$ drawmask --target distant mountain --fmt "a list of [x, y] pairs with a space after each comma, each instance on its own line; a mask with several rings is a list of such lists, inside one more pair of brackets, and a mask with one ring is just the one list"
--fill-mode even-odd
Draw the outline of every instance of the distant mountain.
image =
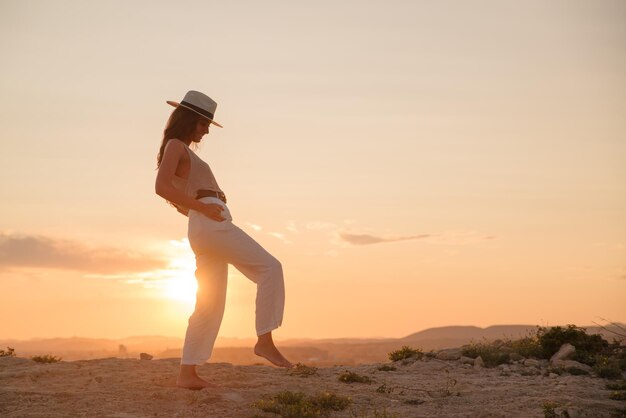
[[430, 339], [447, 339], [451, 338], [456, 339], [480, 339], [484, 338], [491, 339], [504, 338], [502, 337], [518, 338], [523, 337], [537, 330], [537, 327], [532, 325], [494, 325], [486, 328], [482, 328], [474, 326], [450, 326], [431, 328], [411, 334], [400, 339], [407, 341]]
[[[457, 347], [474, 341], [502, 339], [516, 339], [536, 333], [537, 326], [529, 325], [495, 325], [484, 328], [473, 326], [448, 326], [425, 329], [402, 338], [373, 338], [305, 339], [278, 340], [278, 344], [292, 361], [321, 365], [343, 364], [348, 365], [386, 361], [389, 353], [406, 345], [426, 351]], [[159, 358], [180, 357], [183, 342], [182, 338], [158, 336], [132, 336], [127, 338], [115, 339], [81, 338], [82, 337], [21, 340], [0, 340], [0, 348], [13, 347], [19, 357], [29, 357], [34, 355], [49, 354], [59, 356], [68, 361], [108, 357], [137, 358], [140, 352], [148, 352]], [[251, 352], [256, 339], [218, 338], [211, 362], [229, 362], [235, 364], [255, 364], [263, 361]], [[596, 326], [585, 327], [589, 334], [600, 334], [609, 341], [613, 341], [614, 334]], [[625, 329], [626, 325], [618, 324]]]

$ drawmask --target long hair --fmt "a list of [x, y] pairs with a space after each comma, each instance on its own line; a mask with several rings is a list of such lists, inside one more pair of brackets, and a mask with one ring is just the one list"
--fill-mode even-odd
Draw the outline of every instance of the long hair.
[[157, 157], [157, 168], [159, 167], [162, 160], [165, 147], [170, 139], [176, 138], [181, 140], [185, 140], [190, 137], [196, 128], [198, 120], [202, 118], [200, 115], [182, 106], [178, 106], [171, 114], [168, 120], [165, 128], [162, 142]]

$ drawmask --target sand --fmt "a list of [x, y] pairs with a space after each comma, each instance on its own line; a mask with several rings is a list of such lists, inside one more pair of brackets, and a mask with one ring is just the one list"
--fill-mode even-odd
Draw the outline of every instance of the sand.
[[[544, 417], [543, 405], [547, 402], [558, 405], [556, 413], [566, 409], [571, 417], [600, 417], [621, 416], [616, 411], [625, 409], [626, 402], [608, 399], [611, 392], [604, 388], [607, 380], [586, 375], [525, 375], [530, 371], [540, 371], [523, 365], [478, 369], [458, 361], [444, 361], [433, 358], [426, 358], [404, 365], [396, 365], [396, 371], [378, 371], [381, 363], [347, 367], [341, 366], [319, 368], [316, 375], [305, 377], [290, 374], [287, 370], [264, 365], [235, 366], [227, 363], [208, 363], [197, 368], [201, 376], [222, 386], [219, 390], [192, 391], [174, 387], [180, 359], [142, 360], [109, 358], [42, 364], [20, 357], [1, 357], [0, 362], [0, 417], [60, 417], [77, 416], [126, 418], [139, 417], [226, 417], [278, 416], [262, 412], [252, 404], [266, 396], [285, 390], [300, 391], [313, 395], [324, 390], [352, 398], [352, 404], [344, 410], [331, 413], [330, 417]], [[370, 384], [340, 382], [337, 377], [347, 370], [372, 378]]]

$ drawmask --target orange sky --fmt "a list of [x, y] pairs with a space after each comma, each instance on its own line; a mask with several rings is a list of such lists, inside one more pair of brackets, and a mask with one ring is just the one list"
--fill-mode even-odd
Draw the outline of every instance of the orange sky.
[[[216, 118], [225, 128], [212, 128], [197, 153], [209, 163], [228, 198], [233, 220], [283, 262], [287, 292], [285, 318], [274, 337], [400, 337], [427, 327], [462, 324], [484, 326], [493, 324], [588, 325], [603, 318], [626, 322], [626, 79], [626, 5], [623, 1], [479, 2], [318, 2], [303, 4], [285, 1], [216, 3], [37, 1], [0, 1], [1, 94], [0, 213], [0, 338], [70, 336], [105, 337], [157, 334], [182, 337], [193, 306], [193, 256], [185, 239], [186, 220], [154, 194], [155, 160], [163, 128], [171, 109], [165, 100], [180, 100], [188, 89], [204, 91], [218, 102]], [[226, 311], [220, 335], [226, 337], [254, 337], [254, 285], [231, 267]]]

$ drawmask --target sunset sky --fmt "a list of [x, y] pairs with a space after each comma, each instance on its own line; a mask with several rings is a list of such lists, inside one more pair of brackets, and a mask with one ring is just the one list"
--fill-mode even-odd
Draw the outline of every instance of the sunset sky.
[[[0, 155], [0, 338], [67, 337], [71, 336], [115, 338], [136, 335], [183, 336], [194, 301], [194, 258], [186, 238], [186, 219], [154, 193], [156, 156], [171, 107], [164, 101], [180, 101], [187, 90], [200, 90], [219, 102], [215, 118], [225, 129], [213, 127], [196, 152], [210, 164], [227, 198], [234, 221], [282, 262], [286, 281], [286, 305], [283, 326], [274, 332], [275, 338], [400, 337], [433, 326], [513, 324], [550, 325], [590, 325], [601, 318], [626, 322], [626, 3], [622, 1], [314, 1], [17, 1], [0, 0], [0, 114], [2, 149]], [[255, 285], [232, 267], [221, 337], [254, 337]]]

